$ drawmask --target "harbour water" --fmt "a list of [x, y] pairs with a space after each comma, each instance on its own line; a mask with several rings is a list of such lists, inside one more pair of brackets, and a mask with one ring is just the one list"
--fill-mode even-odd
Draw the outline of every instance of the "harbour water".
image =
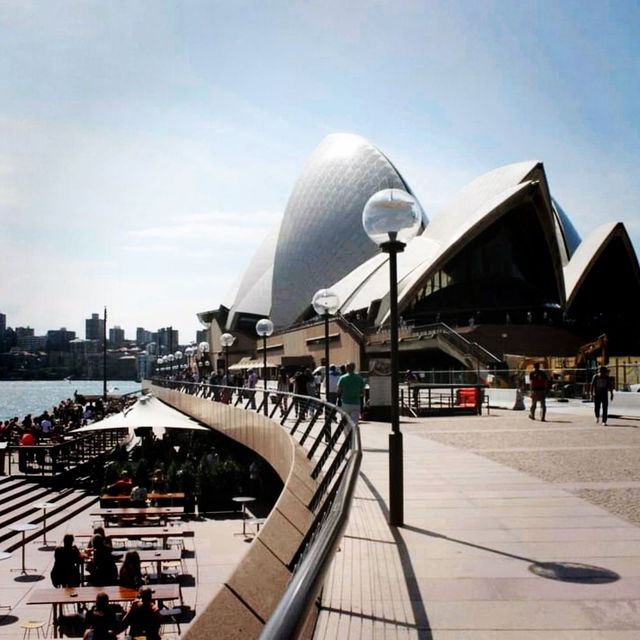
[[[75, 391], [83, 395], [101, 395], [103, 391], [103, 380], [62, 380], [60, 381], [0, 381], [0, 420], [5, 420], [17, 416], [21, 418], [28, 414], [38, 415], [44, 411], [50, 409], [61, 401], [72, 397]], [[107, 384], [108, 393], [122, 394], [140, 390], [140, 383], [133, 381], [113, 381], [109, 380]]]

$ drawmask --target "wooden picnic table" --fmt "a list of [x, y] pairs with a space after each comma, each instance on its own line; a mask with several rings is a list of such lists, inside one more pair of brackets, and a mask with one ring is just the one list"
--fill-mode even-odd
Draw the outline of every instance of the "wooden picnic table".
[[[94, 603], [97, 595], [102, 592], [107, 593], [110, 602], [128, 602], [137, 598], [139, 590], [116, 586], [106, 586], [102, 587], [51, 588], [33, 589], [26, 604], [34, 605], [51, 604], [53, 612], [53, 631], [54, 637], [58, 637], [58, 623], [61, 607], [66, 604], [74, 605], [79, 602], [86, 603]], [[166, 600], [179, 600], [183, 605], [181, 589], [178, 583], [152, 585], [154, 599], [160, 604]]]
[[143, 519], [150, 516], [158, 516], [161, 518], [165, 518], [170, 515], [180, 515], [184, 514], [184, 506], [158, 506], [156, 507], [122, 507], [100, 508], [90, 512], [90, 515], [102, 517], [106, 523], [111, 518], [123, 518], [130, 517]]
[[[172, 527], [162, 527], [144, 526], [142, 527], [109, 527], [105, 532], [108, 538], [123, 538], [127, 539], [154, 538], [162, 539], [164, 544], [166, 544], [166, 539], [172, 537], [194, 537], [194, 531], [180, 526]], [[82, 532], [73, 534], [75, 538], [91, 538], [95, 532]]]
[[[160, 581], [162, 566], [162, 562], [180, 562], [182, 555], [182, 549], [166, 548], [161, 549], [144, 549], [136, 550], [140, 558], [141, 563], [156, 563], [156, 573], [158, 581]], [[113, 554], [117, 562], [123, 562], [125, 554], [115, 551]], [[84, 557], [83, 555], [82, 576], [84, 580]]]
[[[174, 502], [183, 502], [185, 498], [185, 492], [156, 492], [152, 491], [147, 494], [147, 499], [153, 503], [158, 503], [169, 502], [170, 506], [174, 506]], [[100, 494], [100, 504], [113, 502], [129, 504], [130, 500], [130, 495], [128, 494], [115, 495], [105, 494]]]

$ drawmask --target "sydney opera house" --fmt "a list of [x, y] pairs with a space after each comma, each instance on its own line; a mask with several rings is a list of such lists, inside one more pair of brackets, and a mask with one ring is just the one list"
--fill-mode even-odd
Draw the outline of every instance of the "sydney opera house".
[[[640, 299], [640, 270], [634, 249], [622, 222], [604, 222], [582, 240], [569, 218], [551, 194], [542, 162], [526, 161], [497, 168], [468, 184], [435, 216], [424, 215], [420, 233], [398, 257], [401, 368], [477, 367], [503, 362], [506, 354], [574, 355], [577, 346], [606, 332], [612, 352], [638, 352], [638, 321], [628, 301]], [[362, 137], [347, 133], [328, 136], [309, 157], [292, 191], [281, 222], [264, 241], [226, 301], [198, 316], [210, 329], [212, 350], [221, 355], [220, 334], [227, 332], [237, 337], [228, 354], [236, 369], [262, 362], [263, 352], [255, 332], [256, 320], [268, 316], [277, 328], [266, 344], [269, 366], [319, 365], [323, 354], [323, 325], [310, 303], [316, 290], [329, 287], [339, 296], [340, 310], [331, 323], [331, 359], [340, 362], [353, 358], [365, 369], [370, 359], [388, 352], [389, 292], [388, 258], [365, 234], [362, 224], [363, 206], [380, 189], [399, 188], [411, 193], [411, 188], [386, 155]]]

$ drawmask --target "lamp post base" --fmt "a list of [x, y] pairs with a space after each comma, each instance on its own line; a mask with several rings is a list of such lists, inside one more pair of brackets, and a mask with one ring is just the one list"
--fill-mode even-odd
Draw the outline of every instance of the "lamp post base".
[[404, 523], [404, 516], [403, 475], [403, 435], [400, 431], [389, 433], [389, 523], [394, 526], [402, 526]]

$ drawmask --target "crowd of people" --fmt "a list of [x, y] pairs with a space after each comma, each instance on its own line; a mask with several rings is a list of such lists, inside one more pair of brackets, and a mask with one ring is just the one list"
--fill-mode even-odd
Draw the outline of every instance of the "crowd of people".
[[16, 417], [0, 422], [0, 441], [6, 441], [15, 444], [36, 444], [42, 439], [54, 442], [60, 440], [68, 433], [83, 426], [102, 419], [107, 415], [121, 411], [133, 400], [126, 397], [108, 399], [106, 403], [100, 397], [89, 401], [76, 392], [73, 397], [62, 401], [50, 410], [45, 410], [42, 414], [35, 416], [28, 414], [21, 419]]
[[[176, 381], [197, 382], [205, 382], [214, 387], [214, 400], [230, 403], [234, 392], [243, 394], [252, 409], [256, 408], [255, 396], [259, 379], [255, 369], [250, 368], [242, 372], [222, 372], [214, 371], [204, 380], [200, 380], [198, 372], [190, 369], [177, 373], [172, 379]], [[324, 367], [318, 367], [313, 371], [308, 367], [300, 367], [293, 372], [282, 367], [277, 372], [276, 387], [277, 391], [283, 393], [292, 393], [299, 397], [292, 400], [296, 417], [305, 418], [309, 407], [305, 397], [323, 398], [325, 392]], [[355, 372], [355, 364], [351, 362], [338, 366], [332, 363], [329, 368], [328, 387], [326, 394], [327, 401], [338, 406], [349, 407], [348, 412], [356, 423], [360, 416], [365, 385], [361, 376]], [[281, 416], [289, 409], [289, 397], [282, 396], [279, 401]]]
[[[100, 398], [88, 400], [76, 392], [73, 397], [62, 401], [50, 410], [46, 410], [35, 416], [28, 414], [21, 419], [17, 416], [0, 422], [0, 443], [6, 443], [12, 445], [31, 446], [41, 444], [53, 444], [61, 442], [75, 430], [81, 427], [102, 419], [108, 415], [119, 412], [135, 401], [135, 398], [125, 396], [108, 399], [106, 403]], [[0, 475], [4, 475], [4, 449], [0, 449]]]
[[[87, 547], [81, 551], [75, 544], [73, 534], [65, 534], [62, 545], [56, 548], [54, 554], [54, 564], [50, 575], [53, 586], [57, 588], [75, 588], [81, 585], [83, 574], [87, 585], [101, 587], [115, 585], [139, 591], [139, 598], [131, 602], [127, 610], [123, 611], [119, 605], [110, 605], [108, 595], [103, 592], [98, 594], [95, 604], [81, 615], [85, 629], [84, 638], [88, 640], [114, 639], [119, 632], [127, 630], [131, 637], [145, 636], [149, 640], [157, 640], [160, 636], [161, 616], [158, 608], [153, 599], [151, 588], [146, 586], [146, 576], [142, 573], [140, 555], [135, 549], [128, 550], [125, 555], [114, 553], [112, 544], [103, 527], [97, 527]], [[118, 571], [116, 561], [121, 559], [122, 563]]]

